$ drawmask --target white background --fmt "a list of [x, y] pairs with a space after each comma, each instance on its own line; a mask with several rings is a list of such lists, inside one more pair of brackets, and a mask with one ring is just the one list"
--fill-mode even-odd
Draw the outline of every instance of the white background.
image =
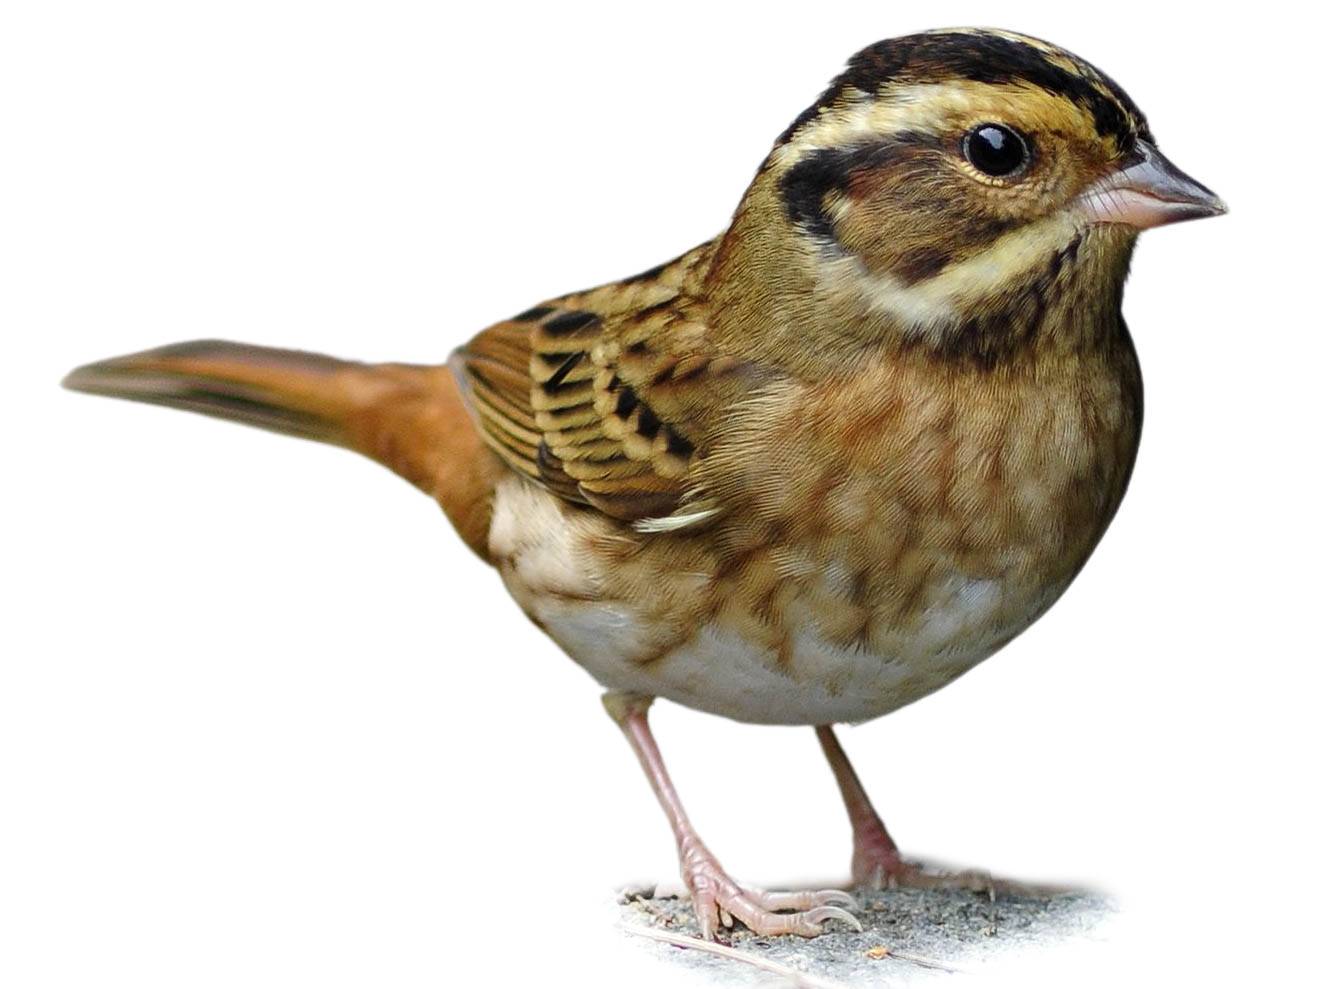
[[[675, 877], [672, 840], [628, 748], [600, 709], [595, 685], [531, 627], [427, 500], [378, 467], [339, 451], [194, 417], [63, 393], [55, 385], [71, 365], [176, 340], [217, 336], [367, 358], [436, 361], [485, 324], [555, 294], [646, 269], [720, 230], [770, 142], [856, 49], [885, 36], [966, 21], [1018, 28], [1066, 45], [1108, 70], [1143, 105], [1167, 154], [1230, 202], [1230, 217], [1151, 232], [1139, 248], [1125, 306], [1147, 373], [1148, 419], [1140, 462], [1124, 508], [1089, 567], [1062, 602], [1014, 646], [939, 694], [879, 722], [840, 733], [896, 836], [909, 850], [1018, 877], [1093, 882], [1123, 897], [1126, 917], [1111, 946], [1065, 977], [1294, 981], [1314, 915], [1315, 489], [1314, 133], [1309, 32], [1257, 3], [1233, 15], [1120, 4], [875, 3], [590, 5], [263, 3], [7, 4], [0, 30], [4, 473], [0, 789], [0, 982], [6, 986], [429, 986], [490, 975], [468, 959], [493, 960], [503, 984], [574, 976], [579, 984], [673, 985], [674, 975], [612, 930], [611, 890], [628, 881]], [[757, 882], [844, 878], [849, 852], [846, 820], [810, 731], [747, 727], [658, 704], [653, 723], [696, 823], [732, 871]]]

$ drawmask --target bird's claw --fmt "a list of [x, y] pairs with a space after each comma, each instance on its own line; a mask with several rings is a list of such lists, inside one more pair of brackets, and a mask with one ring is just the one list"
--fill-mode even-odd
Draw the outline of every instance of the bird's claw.
[[834, 889], [794, 891], [772, 891], [754, 890], [744, 887], [764, 908], [775, 911], [788, 910], [808, 910], [822, 906], [839, 906], [850, 912], [859, 911], [860, 906], [856, 899], [844, 890]]
[[804, 937], [814, 937], [823, 933], [825, 923], [832, 920], [847, 924], [858, 932], [864, 929], [852, 912], [859, 909], [856, 899], [844, 891], [835, 889], [815, 891], [766, 891], [740, 885], [727, 874], [719, 863], [703, 849], [691, 849], [684, 871], [684, 879], [692, 895], [694, 911], [704, 939], [715, 940], [721, 927], [732, 927], [734, 920], [740, 921], [754, 933], [765, 936], [792, 934]]

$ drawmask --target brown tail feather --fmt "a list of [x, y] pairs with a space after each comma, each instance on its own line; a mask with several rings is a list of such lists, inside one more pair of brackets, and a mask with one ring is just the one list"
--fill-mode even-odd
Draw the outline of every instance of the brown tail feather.
[[448, 368], [396, 364], [369, 365], [308, 353], [217, 341], [193, 341], [94, 363], [74, 370], [62, 382], [69, 389], [183, 409], [349, 448], [380, 462], [438, 500], [469, 545], [485, 557], [490, 495], [500, 468], [478, 436]]

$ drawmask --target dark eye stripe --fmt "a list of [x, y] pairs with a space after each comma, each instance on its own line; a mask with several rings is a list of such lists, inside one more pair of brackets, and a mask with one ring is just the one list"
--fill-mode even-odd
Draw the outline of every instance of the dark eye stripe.
[[780, 193], [788, 216], [791, 221], [817, 237], [833, 239], [833, 222], [826, 208], [826, 199], [830, 193], [846, 191], [852, 175], [858, 171], [885, 167], [897, 162], [915, 148], [940, 148], [938, 140], [932, 136], [915, 133], [902, 133], [890, 137], [883, 141], [857, 148], [841, 149], [818, 149], [803, 156], [780, 180]]

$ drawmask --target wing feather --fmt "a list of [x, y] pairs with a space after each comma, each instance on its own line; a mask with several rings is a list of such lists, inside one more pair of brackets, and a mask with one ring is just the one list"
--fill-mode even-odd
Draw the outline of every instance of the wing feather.
[[679, 505], [686, 491], [686, 476], [696, 448], [671, 425], [664, 423], [639, 394], [635, 383], [626, 382], [606, 345], [609, 322], [588, 309], [546, 305], [485, 330], [457, 352], [454, 361], [485, 440], [511, 468], [567, 500], [591, 505], [608, 515], [631, 521], [667, 516]]
[[695, 486], [707, 424], [740, 393], [734, 364], [709, 353], [699, 294], [716, 245], [712, 241], [639, 276], [540, 305], [485, 330], [455, 354], [452, 363], [484, 439], [509, 467], [560, 497], [637, 524], [643, 531], [666, 531], [697, 523], [716, 514], [719, 508]]

